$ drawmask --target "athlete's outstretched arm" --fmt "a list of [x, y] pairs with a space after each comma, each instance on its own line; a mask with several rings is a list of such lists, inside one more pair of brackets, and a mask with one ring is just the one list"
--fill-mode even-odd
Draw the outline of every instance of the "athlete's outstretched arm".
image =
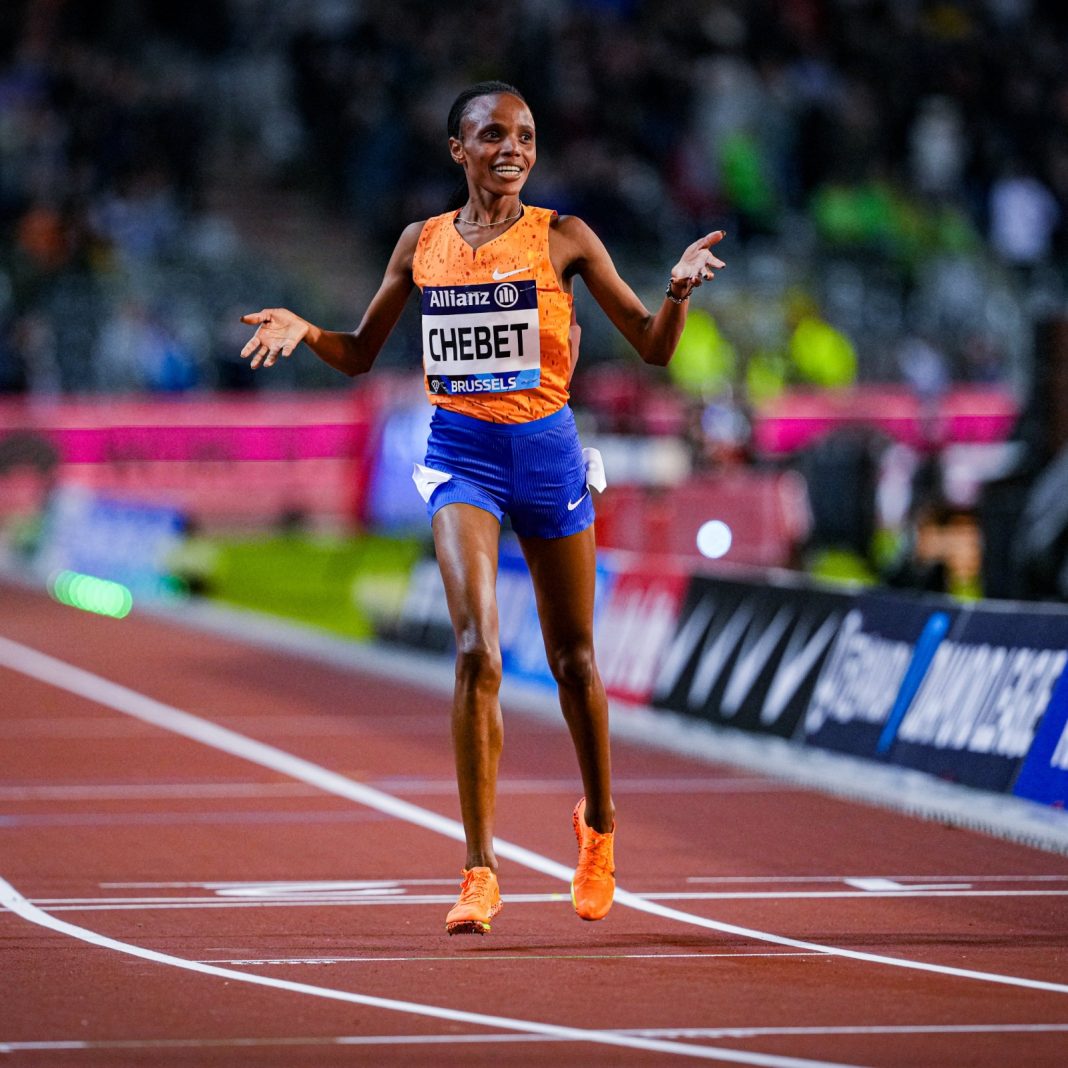
[[322, 361], [349, 376], [367, 373], [399, 318], [413, 286], [412, 263], [415, 249], [423, 223], [412, 223], [403, 232], [392, 254], [380, 285], [356, 330], [349, 332], [323, 330], [287, 309], [271, 308], [242, 316], [242, 322], [257, 326], [257, 331], [241, 351], [241, 358], [251, 357], [251, 368], [271, 367], [279, 356], [288, 357], [303, 340]]
[[[651, 313], [618, 273], [606, 248], [590, 227], [575, 216], [560, 217], [555, 228], [565, 274], [581, 276], [592, 295], [616, 327], [647, 363], [665, 367], [673, 355], [685, 323], [687, 304], [673, 302], [666, 295], [655, 313]], [[684, 298], [704, 281], [714, 278], [714, 270], [726, 266], [711, 250], [725, 236], [723, 231], [715, 231], [704, 236], [689, 246], [670, 273], [670, 288], [676, 298]]]

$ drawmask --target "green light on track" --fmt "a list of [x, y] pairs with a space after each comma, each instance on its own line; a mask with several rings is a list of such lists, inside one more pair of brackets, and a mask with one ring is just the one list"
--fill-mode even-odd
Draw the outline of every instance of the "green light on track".
[[49, 583], [50, 592], [54, 599], [60, 603], [86, 611], [115, 618], [124, 618], [131, 611], [133, 599], [129, 589], [119, 583], [89, 575], [63, 570], [53, 576]]

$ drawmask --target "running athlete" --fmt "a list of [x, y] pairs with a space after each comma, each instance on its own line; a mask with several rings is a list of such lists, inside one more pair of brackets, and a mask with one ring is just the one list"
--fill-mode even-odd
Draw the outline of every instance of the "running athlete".
[[351, 377], [369, 371], [415, 286], [420, 290], [426, 395], [434, 408], [424, 464], [415, 464], [414, 480], [427, 505], [457, 648], [451, 727], [466, 848], [460, 897], [445, 919], [448, 933], [486, 933], [501, 905], [493, 843], [498, 763], [502, 747], [501, 678], [496, 582], [500, 520], [508, 514], [532, 576], [545, 649], [575, 749], [585, 793], [571, 814], [580, 854], [571, 887], [574, 909], [583, 920], [602, 920], [613, 903], [615, 810], [611, 790], [607, 699], [593, 656], [595, 545], [590, 485], [603, 490], [603, 474], [587, 467], [567, 400], [579, 334], [573, 319], [573, 280], [579, 276], [610, 320], [646, 363], [664, 367], [671, 358], [683, 329], [689, 294], [725, 265], [710, 251], [725, 235], [717, 230], [692, 243], [672, 269], [662, 303], [651, 313], [618, 274], [604, 245], [581, 219], [522, 204], [519, 197], [536, 159], [534, 119], [520, 91], [502, 82], [482, 82], [460, 93], [448, 115], [448, 143], [452, 158], [465, 172], [468, 199], [462, 208], [407, 226], [395, 247], [380, 285], [357, 328], [351, 332], [325, 331], [284, 308], [270, 308], [242, 317], [258, 329], [242, 351], [254, 368], [271, 366], [303, 342], [324, 362]]

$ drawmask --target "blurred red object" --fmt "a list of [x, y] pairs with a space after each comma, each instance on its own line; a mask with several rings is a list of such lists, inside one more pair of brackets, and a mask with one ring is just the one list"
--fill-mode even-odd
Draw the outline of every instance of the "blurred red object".
[[794, 472], [767, 472], [740, 469], [697, 476], [682, 484], [665, 489], [623, 485], [609, 488], [597, 501], [597, 541], [602, 547], [644, 553], [700, 558], [696, 537], [703, 523], [718, 519], [730, 528], [732, 538], [730, 548], [721, 559], [732, 563], [763, 567], [789, 567], [795, 563], [797, 550], [808, 534], [809, 518], [805, 482]]

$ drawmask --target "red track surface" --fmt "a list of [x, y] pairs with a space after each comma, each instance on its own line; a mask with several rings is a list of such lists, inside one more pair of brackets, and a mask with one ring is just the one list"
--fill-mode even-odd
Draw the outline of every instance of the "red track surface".
[[[234, 977], [198, 974], [87, 942], [0, 910], [0, 1051], [12, 1065], [587, 1064], [691, 1063], [690, 1052], [723, 1061], [786, 1066], [792, 1057], [834, 1065], [1064, 1065], [1068, 1060], [1068, 990], [1040, 990], [806, 951], [617, 906], [605, 922], [585, 925], [572, 914], [565, 883], [509, 860], [500, 867], [506, 906], [488, 938], [447, 939], [442, 928], [464, 854], [455, 841], [9, 669], [0, 668], [0, 873], [21, 895], [55, 918], [120, 942], [239, 973], [307, 983], [321, 992], [261, 988]], [[804, 791], [751, 774], [619, 743], [616, 748], [619, 884], [681, 912], [827, 946], [1056, 984], [1068, 982], [1068, 859]], [[369, 677], [136, 614], [121, 622], [90, 617], [18, 589], [0, 585], [0, 635], [451, 819], [456, 818], [446, 699], [403, 681]], [[565, 865], [574, 863], [570, 813], [579, 787], [564, 731], [508, 710], [498, 823], [501, 837]], [[660, 1050], [633, 1049], [419, 1014], [418, 1004], [672, 1043]], [[408, 1011], [328, 1000], [325, 989], [413, 1003]], [[383, 881], [323, 900], [323, 890], [250, 884]], [[863, 877], [894, 880], [880, 891], [845, 882]]]

